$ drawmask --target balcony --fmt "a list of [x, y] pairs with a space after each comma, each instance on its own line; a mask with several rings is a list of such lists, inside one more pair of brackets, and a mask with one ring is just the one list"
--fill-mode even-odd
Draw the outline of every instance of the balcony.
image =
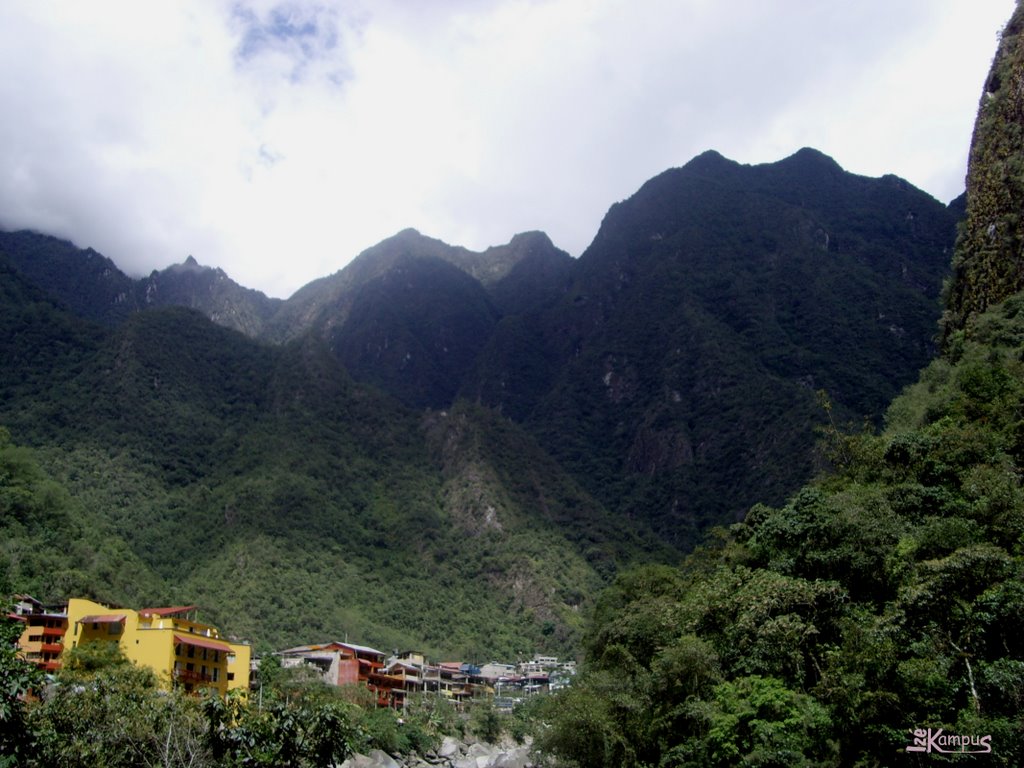
[[204, 675], [200, 672], [187, 670], [175, 670], [174, 675], [177, 681], [184, 684], [207, 684], [215, 682], [209, 675]]
[[57, 627], [44, 627], [42, 631], [44, 637], [56, 637], [63, 638], [65, 632], [65, 628]]
[[62, 643], [43, 643], [41, 646], [42, 653], [59, 654], [63, 651], [63, 647]]

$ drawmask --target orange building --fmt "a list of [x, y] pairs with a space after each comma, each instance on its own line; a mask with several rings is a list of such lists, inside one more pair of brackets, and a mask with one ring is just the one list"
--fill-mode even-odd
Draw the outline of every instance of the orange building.
[[63, 650], [64, 637], [67, 627], [67, 616], [65, 612], [44, 607], [39, 601], [25, 595], [16, 596], [15, 612], [11, 617], [21, 622], [24, 626], [18, 645], [21, 657], [48, 672], [55, 671], [61, 667], [60, 656]]
[[300, 646], [279, 652], [283, 667], [289, 668], [304, 665], [316, 668], [325, 682], [332, 685], [363, 684], [374, 694], [376, 704], [381, 707], [402, 708], [405, 694], [404, 681], [399, 677], [386, 673], [384, 661], [385, 653], [366, 646], [333, 641], [328, 643]]

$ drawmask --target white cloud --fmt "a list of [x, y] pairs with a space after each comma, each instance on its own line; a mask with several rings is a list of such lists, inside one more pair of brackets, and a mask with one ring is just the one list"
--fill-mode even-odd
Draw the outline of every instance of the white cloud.
[[129, 272], [142, 273], [194, 255], [202, 263], [220, 266], [239, 282], [281, 297], [342, 265], [364, 248], [407, 226], [475, 249], [506, 241], [518, 230], [544, 228], [560, 246], [577, 254], [590, 242], [607, 207], [657, 173], [712, 147], [741, 162], [772, 162], [805, 145], [818, 147], [858, 174], [898, 173], [945, 202], [961, 190], [974, 111], [1000, 26], [1012, 12], [1013, 0], [866, 0], [856, 3], [677, 0], [529, 0], [365, 3], [183, 0], [166, 4], [8, 1], [0, 6], [0, 92], [7, 118], [0, 122], [0, 227], [34, 227], [99, 249]]

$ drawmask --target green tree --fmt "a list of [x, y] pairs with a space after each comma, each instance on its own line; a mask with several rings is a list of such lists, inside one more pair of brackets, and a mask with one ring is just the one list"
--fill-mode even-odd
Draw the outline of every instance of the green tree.
[[471, 707], [469, 728], [472, 733], [485, 742], [495, 745], [500, 739], [504, 729], [501, 717], [497, 711], [492, 700], [487, 699], [473, 703]]
[[62, 669], [41, 703], [32, 709], [29, 724], [38, 742], [31, 764], [72, 768], [101, 765], [114, 767], [147, 765], [184, 766], [208, 764], [210, 757], [204, 738], [204, 718], [196, 700], [174, 692], [169, 693], [160, 689], [153, 673], [126, 660], [112, 643], [99, 643], [69, 650], [66, 668]]
[[[33, 752], [33, 737], [27, 725], [26, 695], [33, 691], [38, 693], [43, 680], [42, 675], [36, 667], [21, 659], [17, 653], [16, 644], [21, 635], [23, 626], [20, 622], [10, 618], [11, 604], [6, 601], [0, 604], [0, 767], [16, 766]], [[0, 573], [0, 594], [8, 594], [6, 580]]]
[[704, 734], [668, 751], [668, 765], [727, 767], [739, 765], [763, 768], [787, 768], [838, 765], [838, 749], [829, 739], [831, 725], [828, 710], [811, 696], [788, 690], [780, 680], [755, 675], [726, 681], [716, 686], [710, 701], [693, 703], [694, 714], [704, 724]]
[[598, 673], [548, 698], [542, 712], [542, 718], [547, 721], [547, 727], [542, 729], [537, 736], [537, 745], [542, 754], [550, 755], [562, 763], [579, 768], [624, 768], [633, 764], [633, 751], [615, 716], [612, 699], [607, 688], [615, 685], [605, 673]]

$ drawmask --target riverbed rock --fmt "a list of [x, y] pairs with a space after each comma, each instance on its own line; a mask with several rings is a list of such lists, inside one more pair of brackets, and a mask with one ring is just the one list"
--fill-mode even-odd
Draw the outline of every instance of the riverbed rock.
[[437, 751], [421, 756], [402, 756], [395, 758], [380, 750], [371, 750], [368, 755], [354, 754], [338, 768], [533, 768], [530, 745], [515, 745], [511, 742], [500, 745], [492, 745], [478, 742], [467, 745], [453, 738], [446, 737]]
[[459, 742], [455, 738], [448, 736], [443, 738], [440, 748], [436, 751], [438, 756], [444, 758], [452, 758], [459, 754], [462, 748]]
[[340, 768], [402, 768], [404, 767], [389, 755], [381, 750], [371, 750], [368, 755], [354, 754], [342, 764]]

